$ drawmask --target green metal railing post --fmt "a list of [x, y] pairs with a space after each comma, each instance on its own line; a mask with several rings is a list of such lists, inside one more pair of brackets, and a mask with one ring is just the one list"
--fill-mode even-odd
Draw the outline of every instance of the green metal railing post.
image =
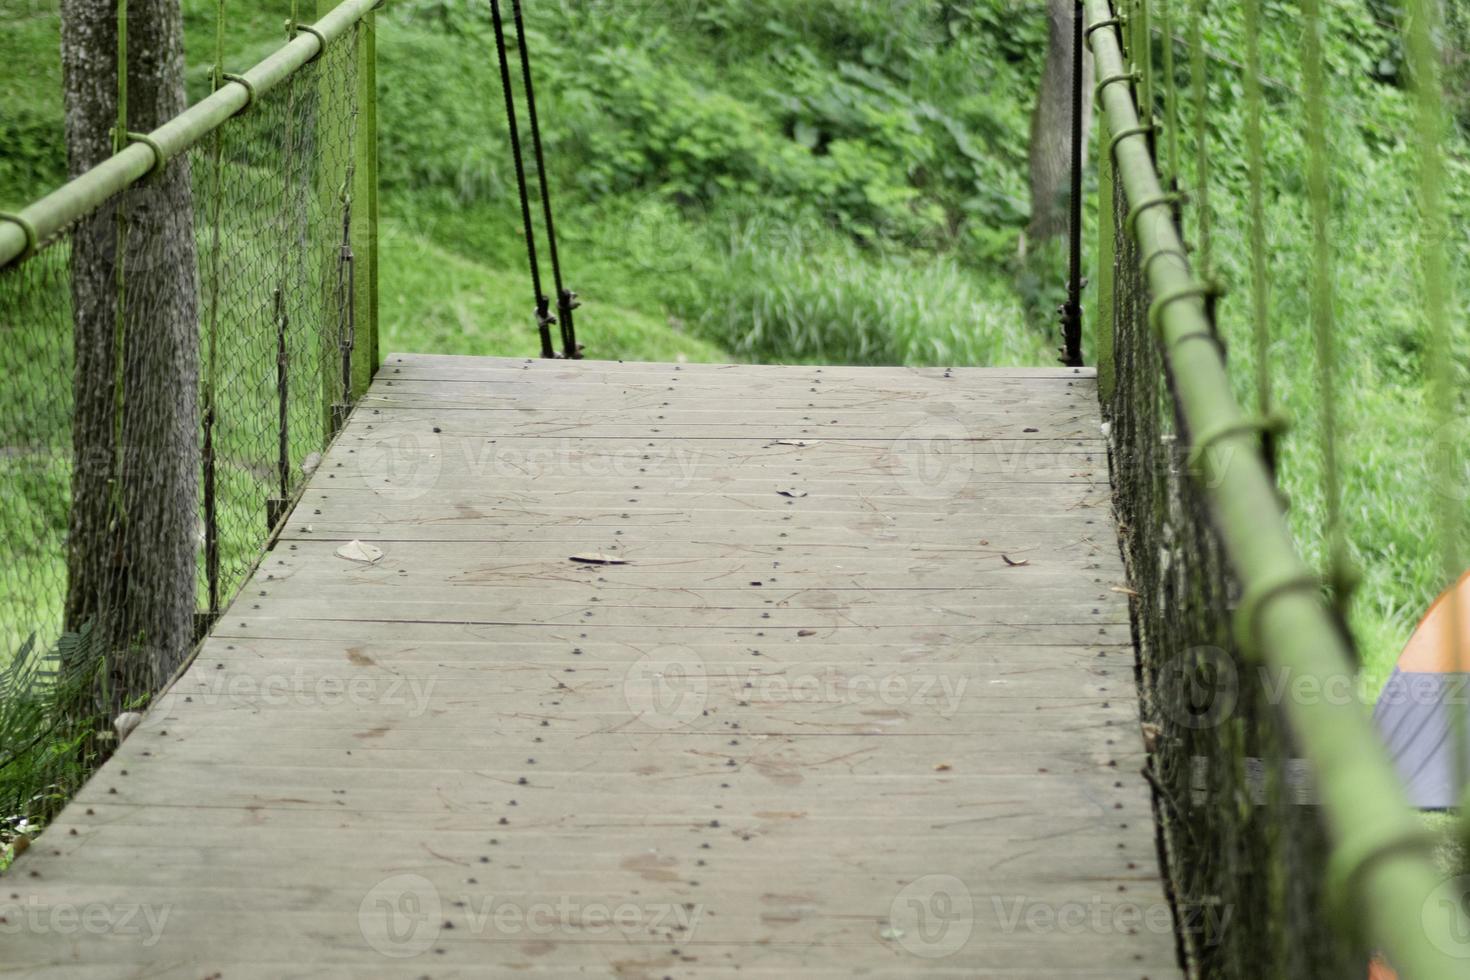
[[359, 184], [355, 199], [361, 209], [355, 224], [362, 235], [356, 249], [362, 260], [356, 301], [359, 305], [357, 321], [365, 342], [359, 346], [363, 354], [360, 364], [354, 364], [354, 399], [364, 393], [382, 362], [379, 344], [379, 279], [378, 127], [376, 95], [376, 11], [372, 11], [362, 20], [358, 38], [359, 118], [356, 143], [357, 159], [355, 170]]
[[[1337, 679], [1356, 677], [1356, 662], [1317, 581], [1298, 553], [1257, 438], [1258, 425], [1246, 417], [1237, 403], [1206, 309], [1203, 286], [1183, 256], [1187, 254], [1154, 164], [1133, 94], [1125, 84], [1109, 84], [1099, 94], [1110, 131], [1139, 130], [1119, 140], [1115, 165], [1130, 209], [1130, 232], [1138, 244], [1140, 269], [1158, 306], [1158, 337], [1171, 373], [1180, 416], [1199, 456], [1201, 486], [1221, 541], [1243, 590], [1238, 623], [1249, 654], [1273, 668], [1327, 687]], [[1333, 850], [1328, 871], [1332, 895], [1353, 914], [1363, 937], [1384, 950], [1401, 975], [1416, 980], [1447, 980], [1464, 977], [1464, 961], [1452, 955], [1470, 933], [1470, 915], [1442, 908], [1432, 923], [1425, 912], [1441, 884], [1430, 839], [1409, 804], [1392, 762], [1364, 705], [1354, 700], [1291, 698], [1284, 703], [1284, 714], [1316, 776]], [[1090, 33], [1098, 79], [1125, 73], [1117, 31], [1108, 26]], [[1087, 0], [1090, 23], [1097, 24], [1113, 16], [1108, 0]]]

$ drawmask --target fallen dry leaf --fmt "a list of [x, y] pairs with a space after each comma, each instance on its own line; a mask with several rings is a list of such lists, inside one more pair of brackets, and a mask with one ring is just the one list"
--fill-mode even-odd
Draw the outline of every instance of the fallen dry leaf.
[[1161, 733], [1159, 726], [1151, 723], [1143, 723], [1141, 727], [1146, 751], [1152, 754], [1156, 749]]
[[621, 565], [628, 564], [627, 560], [619, 557], [595, 552], [577, 554], [569, 556], [569, 560], [581, 563], [603, 565]]
[[1025, 559], [1015, 560], [1010, 558], [1008, 555], [1002, 554], [1001, 556], [1006, 564], [1013, 567], [1029, 565], [1029, 560]]
[[358, 540], [354, 540], [336, 549], [335, 553], [340, 557], [349, 560], [368, 564], [375, 563], [383, 557], [383, 551], [375, 545]]
[[779, 494], [787, 497], [798, 498], [808, 496], [806, 491], [794, 488], [784, 489], [778, 491]]
[[1140, 593], [1133, 589], [1125, 586], [1119, 586], [1115, 585], [1110, 587], [1110, 591], [1127, 595], [1131, 597], [1137, 597]]
[[816, 445], [818, 441], [814, 440], [788, 439], [779, 439], [769, 445], [804, 447]]
[[934, 770], [942, 772], [951, 770], [952, 768], [951, 764], [944, 762], [934, 764]]
[[798, 637], [804, 637], [816, 635], [817, 630], [809, 629], [800, 629], [796, 632]]

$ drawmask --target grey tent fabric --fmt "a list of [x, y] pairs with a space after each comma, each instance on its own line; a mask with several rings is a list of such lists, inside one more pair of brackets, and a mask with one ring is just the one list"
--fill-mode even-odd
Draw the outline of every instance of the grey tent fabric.
[[1407, 672], [1395, 669], [1375, 704], [1373, 718], [1393, 758], [1412, 805], [1425, 810], [1452, 809], [1463, 795], [1464, 783], [1457, 777], [1462, 758], [1470, 763], [1470, 715], [1466, 715], [1463, 751], [1456, 751], [1456, 713], [1470, 711], [1470, 673]]

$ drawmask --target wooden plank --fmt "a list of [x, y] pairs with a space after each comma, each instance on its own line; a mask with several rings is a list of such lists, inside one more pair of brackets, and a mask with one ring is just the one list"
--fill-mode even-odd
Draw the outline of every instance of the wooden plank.
[[437, 520], [409, 517], [395, 521], [382, 514], [345, 513], [341, 519], [326, 519], [320, 504], [330, 496], [316, 493], [304, 500], [282, 532], [283, 540], [370, 538], [375, 541], [469, 541], [488, 546], [505, 545], [509, 554], [527, 554], [543, 543], [554, 549], [556, 542], [598, 540], [645, 552], [653, 548], [667, 558], [714, 554], [775, 554], [799, 547], [805, 557], [850, 557], [855, 549], [890, 555], [951, 556], [963, 562], [1053, 544], [1059, 549], [1085, 548], [1088, 554], [1118, 555], [1106, 513], [1065, 521], [1025, 514], [994, 515], [960, 529], [940, 526], [894, 528], [881, 521], [815, 523], [778, 529], [772, 541], [755, 538], [742, 527], [700, 527], [691, 532], [687, 528], [644, 524], [635, 537], [629, 537], [626, 523], [589, 520], [556, 524], [505, 515], [497, 519], [466, 504]]
[[[299, 960], [277, 960], [277, 953], [255, 949], [243, 951], [250, 959], [243, 961], [210, 954], [205, 967], [203, 958], [150, 965], [149, 977], [161, 980], [193, 980], [212, 973], [227, 977], [256, 976], [273, 980], [404, 980], [403, 970], [376, 964], [339, 965], [315, 961], [303, 968]], [[792, 965], [781, 965], [779, 952], [741, 950], [743, 962], [757, 961], [771, 965], [751, 967], [706, 966], [659, 950], [641, 961], [626, 949], [611, 949], [596, 966], [585, 966], [586, 971], [601, 970], [606, 975], [638, 976], [637, 970], [645, 969], [644, 977], [713, 980], [784, 980], [792, 975]], [[878, 966], [874, 954], [855, 956], [851, 967], [801, 964], [800, 976], [814, 980], [847, 980], [856, 975], [873, 980], [911, 980], [912, 967]], [[1056, 972], [1050, 968], [1014, 968], [979, 963], [973, 966], [927, 967], [923, 976], [937, 980], [1055, 980]], [[118, 968], [67, 963], [56, 965], [42, 961], [42, 965], [27, 964], [25, 976], [41, 980], [88, 980], [118, 976]], [[563, 978], [571, 968], [562, 958], [551, 964], [534, 961], [556, 947], [538, 941], [526, 944], [531, 949], [514, 964], [516, 976]], [[1138, 980], [1141, 971], [1134, 965], [1107, 968], [1092, 964], [1067, 971], [1071, 980]], [[435, 962], [434, 980], [492, 980], [503, 975], [504, 968], [443, 966]], [[882, 952], [892, 959], [899, 959], [887, 949]]]
[[[1088, 644], [1131, 644], [1131, 631], [1121, 624], [1008, 624], [995, 622], [875, 627], [847, 622], [796, 627], [764, 623], [746, 627], [644, 624], [635, 628], [604, 622], [596, 624], [595, 636], [611, 642], [640, 644], [648, 648], [685, 643], [696, 649], [712, 644], [773, 647], [779, 641], [819, 642], [837, 646], [882, 644], [943, 646], [952, 644], [1012, 647], [1016, 645], [1076, 647]], [[593, 624], [450, 622], [409, 622], [339, 619], [288, 619], [260, 616], [257, 611], [242, 607], [224, 614], [212, 633], [218, 637], [252, 639], [272, 638], [305, 640], [337, 637], [359, 647], [373, 643], [458, 645], [485, 650], [520, 641], [560, 644], [567, 650], [594, 636]], [[813, 629], [811, 637], [798, 637], [799, 629]]]
[[[407, 771], [451, 768], [455, 749], [503, 753], [514, 759], [536, 758], [540, 770], [556, 774], [585, 772], [587, 762], [584, 740], [564, 732], [527, 736], [498, 735], [477, 739], [471, 731], [461, 743], [433, 731], [392, 729], [363, 740], [354, 732], [306, 739], [301, 730], [284, 727], [262, 732], [243, 746], [236, 729], [218, 729], [204, 716], [190, 722], [170, 715], [165, 723], [146, 730], [134, 765], [248, 764], [268, 757], [277, 767], [340, 770], [371, 769]], [[957, 777], [1034, 774], [1044, 769], [1061, 775], [1115, 771], [1131, 757], [1104, 742], [1106, 729], [1095, 728], [1084, 734], [1023, 743], [1018, 738], [1001, 753], [993, 746], [959, 746], [944, 736], [906, 735], [882, 744], [865, 744], [846, 736], [747, 736], [742, 743], [749, 756], [736, 757], [736, 773], [749, 768], [766, 775], [822, 767], [841, 775], [880, 775], [886, 772], [926, 773], [943, 764]], [[658, 732], [644, 738], [609, 740], [599, 751], [599, 772], [638, 775], [652, 789], [663, 783], [707, 774], [729, 780], [729, 732], [687, 732], [679, 745], [666, 744]], [[269, 694], [273, 698], [319, 696], [314, 688]], [[649, 762], [650, 751], [660, 752], [659, 763]]]
[[[1100, 980], [1177, 977], [1170, 915], [1158, 869], [1124, 585], [1091, 372], [622, 364], [391, 355], [262, 563], [184, 673], [6, 879], [0, 917], [44, 923], [6, 935], [6, 975], [85, 977], [659, 977], [806, 980], [857, 976]], [[631, 926], [598, 930], [597, 910], [627, 907]], [[370, 564], [337, 554], [352, 539], [382, 550]], [[126, 909], [155, 915], [156, 933], [121, 926]], [[51, 927], [90, 909], [101, 929]], [[626, 565], [574, 564], [583, 551], [619, 556]], [[531, 933], [526, 914], [548, 910], [550, 927]]]
[[652, 506], [624, 502], [598, 510], [562, 503], [496, 497], [487, 500], [478, 493], [466, 492], [470, 502], [447, 503], [433, 493], [420, 494], [416, 487], [412, 500], [393, 499], [369, 490], [339, 491], [329, 495], [310, 495], [305, 502], [315, 515], [342, 524], [354, 518], [367, 524], [447, 525], [488, 522], [497, 526], [524, 524], [622, 528], [628, 534], [659, 526], [696, 529], [761, 528], [763, 536], [774, 538], [788, 525], [795, 528], [847, 523], [872, 532], [951, 528], [951, 535], [961, 533], [954, 525], [976, 529], [976, 537], [988, 534], [987, 526], [1004, 527], [1023, 513], [1037, 523], [1060, 524], [1059, 518], [1076, 511], [1107, 510], [1108, 497], [1095, 493], [1061, 492], [1030, 495], [1020, 492], [1006, 499], [982, 498], [945, 511], [922, 499], [906, 509], [877, 510], [872, 500], [803, 501], [800, 511], [773, 493], [773, 502], [710, 501], [702, 507]]
[[[989, 402], [970, 411], [951, 404], [938, 407], [862, 411], [813, 408], [773, 411], [739, 398], [740, 408], [734, 404], [673, 408], [661, 402], [656, 406], [620, 411], [614, 418], [627, 425], [664, 425], [695, 438], [711, 438], [702, 433], [736, 424], [743, 428], [742, 439], [759, 439], [762, 428], [833, 427], [869, 433], [856, 438], [883, 438], [896, 442], [943, 436], [953, 425], [956, 437], [979, 431], [1029, 418], [1034, 426], [1086, 422], [1091, 416], [1079, 399], [1065, 399], [1053, 404], [1038, 404], [1032, 399], [1021, 400], [1012, 408]], [[355, 418], [355, 430], [431, 428], [436, 424], [447, 431], [451, 426], [468, 431], [491, 432], [519, 421], [586, 428], [610, 419], [604, 405], [591, 398], [585, 406], [569, 406], [550, 397], [545, 408], [522, 407], [493, 410], [427, 401], [421, 409], [388, 402], [380, 406], [388, 411], [366, 411]], [[1095, 428], [1088, 436], [1100, 438]], [[782, 438], [779, 433], [766, 438]]]
[[[942, 713], [936, 704], [931, 710], [851, 704], [822, 705], [820, 710], [797, 704], [758, 705], [729, 699], [687, 697], [661, 709], [648, 698], [628, 704], [583, 710], [555, 698], [529, 699], [512, 708], [486, 699], [466, 698], [452, 710], [421, 710], [413, 688], [390, 690], [397, 697], [357, 698], [354, 687], [344, 684], [339, 695], [300, 699], [268, 691], [253, 700], [198, 698], [188, 691], [165, 701], [168, 721], [198, 725], [211, 724], [255, 731], [292, 727], [314, 740], [319, 732], [345, 728], [358, 740], [376, 739], [393, 730], [440, 735], [458, 732], [467, 735], [567, 734], [597, 741], [605, 737], [642, 738], [676, 729], [691, 733], [743, 732], [748, 736], [852, 735], [861, 737], [935, 735], [957, 738], [984, 736], [997, 751], [1013, 751], [1028, 743], [1016, 730], [1043, 724], [1090, 744], [1122, 739], [1136, 721], [1136, 709], [1116, 701], [1090, 700], [1035, 702], [991, 702], [990, 710]], [[692, 714], [694, 704], [709, 712]]]
[[[472, 510], [484, 514], [604, 515], [623, 520], [678, 516], [713, 522], [757, 517], [764, 522], [806, 523], [818, 514], [824, 518], [855, 516], [871, 519], [881, 513], [883, 524], [940, 523], [947, 519], [1015, 512], [1034, 506], [1033, 513], [1056, 514], [1080, 507], [1105, 506], [1109, 498], [1090, 481], [1007, 484], [968, 488], [946, 497], [925, 497], [899, 493], [819, 492], [805, 487], [799, 477], [772, 477], [763, 491], [743, 493], [713, 489], [659, 493], [633, 489], [610, 491], [587, 487], [545, 487], [539, 494], [532, 488], [511, 492], [490, 492], [483, 481], [437, 479], [427, 485], [381, 478], [376, 487], [355, 473], [356, 478], [326, 485], [318, 484], [309, 489], [329, 491], [326, 502], [312, 507], [328, 515], [345, 507], [384, 513], [388, 520], [414, 520], [401, 505], [436, 490], [448, 494], [458, 490], [475, 501]], [[424, 517], [430, 519], [438, 512], [425, 505]], [[327, 474], [326, 481], [337, 480], [337, 474]]]
[[[443, 487], [483, 489], [491, 479], [498, 488], [552, 492], [578, 489], [591, 482], [612, 476], [625, 477], [630, 490], [658, 493], [771, 492], [798, 478], [811, 493], [862, 493], [952, 499], [974, 490], [1012, 483], [1067, 482], [1106, 485], [1106, 456], [1101, 446], [1053, 450], [1049, 439], [1044, 450], [1006, 445], [989, 452], [964, 452], [942, 445], [926, 445], [905, 454], [883, 447], [859, 447], [863, 452], [835, 452], [816, 458], [789, 458], [752, 444], [728, 449], [715, 444], [695, 451], [654, 458], [643, 445], [603, 448], [610, 440], [529, 440], [530, 445], [512, 446], [507, 441], [472, 438], [387, 434], [383, 437], [344, 441], [362, 457], [323, 475], [313, 484], [316, 491], [333, 490], [349, 484], [321, 482], [327, 478], [367, 480], [372, 487], [413, 478]], [[556, 487], [535, 486], [551, 479]]]
[[352, 590], [346, 599], [324, 593], [302, 597], [285, 588], [278, 596], [244, 596], [224, 614], [259, 612], [268, 600], [273, 614], [281, 619], [373, 623], [523, 624], [589, 628], [635, 628], [708, 629], [745, 626], [787, 630], [836, 628], [845, 625], [873, 629], [935, 627], [983, 622], [1009, 627], [1085, 626], [1090, 623], [1127, 626], [1127, 610], [1086, 603], [1019, 605], [1012, 601], [958, 604], [946, 601], [923, 606], [903, 601], [879, 604], [880, 593], [865, 593], [862, 601], [845, 602], [839, 594], [818, 595], [788, 608], [723, 600], [716, 606], [697, 597], [664, 594], [644, 601], [539, 603], [510, 599], [498, 594], [492, 601], [448, 598], [406, 598], [393, 589], [378, 597]]
[[294, 581], [298, 586], [350, 582], [368, 585], [408, 577], [416, 584], [491, 585], [502, 588], [535, 587], [558, 583], [594, 583], [609, 588], [673, 588], [826, 587], [1015, 589], [1067, 585], [1081, 594], [1092, 584], [1100, 594], [1125, 588], [1121, 561], [1112, 555], [1081, 563], [1033, 547], [1007, 551], [985, 548], [962, 558], [889, 557], [887, 552], [815, 560], [803, 550], [791, 556], [731, 554], [727, 549], [704, 556], [667, 556], [645, 550], [633, 555], [613, 542], [608, 553], [627, 561], [627, 565], [607, 566], [577, 562], [573, 547], [541, 546], [539, 556], [502, 557], [472, 543], [374, 542], [384, 554], [372, 565], [341, 558], [341, 539], [320, 540], [315, 534], [300, 536], [297, 550], [283, 550], [267, 561], [254, 581], [260, 589], [270, 582]]
[[769, 631], [742, 632], [736, 637], [715, 629], [687, 636], [655, 630], [645, 634], [605, 631], [592, 636], [550, 627], [503, 627], [492, 630], [444, 624], [386, 624], [369, 632], [350, 623], [322, 629], [307, 621], [265, 623], [250, 621], [233, 633], [256, 632], [256, 636], [232, 635], [226, 622], [204, 644], [200, 658], [209, 662], [273, 658], [303, 663], [319, 658], [356, 667], [426, 663], [450, 669], [467, 665], [487, 669], [520, 669], [522, 665], [583, 666], [630, 663], [646, 656], [652, 647], [674, 643], [710, 664], [757, 662], [776, 665], [838, 662], [855, 665], [922, 663], [940, 665], [955, 663], [1026, 671], [1065, 670], [1085, 673], [1100, 669], [1133, 671], [1133, 646], [1127, 638], [1067, 645], [1041, 632], [1002, 641], [974, 628], [914, 631], [901, 643], [899, 631], [859, 630], [849, 627], [793, 635]]
[[517, 358], [398, 353], [385, 357], [382, 380], [390, 380], [396, 375], [423, 374], [433, 380], [450, 378], [457, 374], [490, 377], [519, 373], [541, 380], [605, 380], [617, 385], [643, 376], [696, 378], [700, 380], [716, 380], [740, 387], [770, 379], [785, 381], [796, 379], [857, 380], [870, 385], [888, 384], [910, 389], [925, 382], [968, 381], [988, 386], [1009, 379], [1034, 379], [1039, 381], [1095, 383], [1096, 373], [1093, 368], [1029, 367], [1014, 368], [772, 365], [736, 363], [691, 363], [673, 364], [654, 362], [585, 360], [574, 363]]
[[[885, 670], [939, 673], [952, 671], [989, 684], [1083, 684], [1133, 671], [1133, 651], [1126, 647], [1062, 647], [1037, 645], [959, 646], [936, 651], [921, 643], [909, 647], [821, 643], [816, 636], [799, 636], [775, 644], [751, 645], [680, 643], [679, 649], [712, 673], [752, 673]], [[396, 676], [469, 677], [495, 675], [499, 683], [511, 682], [517, 674], [573, 670], [586, 674], [621, 673], [648, 657], [649, 648], [641, 644], [607, 642], [486, 644], [479, 647], [428, 643], [356, 643], [346, 640], [247, 640], [215, 636], [204, 643], [199, 659], [240, 672], [291, 667], [341, 676], [344, 664], [370, 675], [387, 671]], [[1008, 687], [991, 692], [1000, 697]], [[1037, 694], [1059, 689], [1047, 686]]]
[[[562, 411], [595, 408], [606, 403], [606, 396], [590, 385], [501, 385], [496, 383], [407, 381], [395, 380], [366, 395], [361, 404], [366, 410], [389, 409], [467, 409], [510, 412]], [[1076, 408], [1090, 393], [1081, 389], [1018, 384], [1009, 387], [975, 392], [967, 389], [945, 390], [942, 395], [955, 418], [969, 417], [972, 410], [978, 415], [1052, 407]], [[875, 399], [871, 391], [833, 396], [826, 393], [817, 401], [809, 390], [796, 387], [782, 390], [760, 402], [757, 410], [790, 422], [790, 416], [807, 416], [824, 409], [849, 417], [854, 413], [874, 416]], [[751, 405], [733, 406], [736, 396], [718, 389], [705, 389], [710, 396], [680, 407], [679, 418], [711, 417], [720, 412], [751, 411]], [[675, 406], [665, 388], [631, 388], [621, 402], [632, 415], [641, 412], [664, 414]], [[912, 398], [890, 397], [899, 410], [916, 415], [935, 415]]]
[[[392, 421], [373, 424], [373, 434], [392, 436], [431, 432], [436, 423], [449, 436], [517, 437], [554, 438], [573, 434], [581, 440], [687, 438], [745, 443], [790, 439], [828, 439], [857, 440], [882, 438], [889, 444], [899, 441], [923, 442], [944, 437], [948, 424], [915, 423], [914, 431], [890, 430], [884, 438], [876, 425], [795, 423], [765, 427], [753, 438], [751, 425], [728, 417], [724, 422], [678, 426], [667, 420], [639, 421], [610, 420], [606, 412], [592, 411], [546, 418], [514, 416], [506, 419], [489, 419], [483, 412], [430, 409], [419, 412], [395, 413]], [[1030, 417], [979, 419], [966, 430], [965, 439], [1003, 441], [1096, 438], [1099, 430], [1081, 411]]]

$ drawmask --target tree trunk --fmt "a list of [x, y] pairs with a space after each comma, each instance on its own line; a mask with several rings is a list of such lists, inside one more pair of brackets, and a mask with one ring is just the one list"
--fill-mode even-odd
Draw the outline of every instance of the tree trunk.
[[[181, 663], [193, 643], [198, 478], [197, 393], [199, 370], [196, 263], [188, 160], [181, 156], [80, 223], [73, 233], [72, 282], [76, 358], [73, 499], [71, 522], [67, 626], [75, 630], [89, 620], [109, 656], [115, 702], [153, 691]], [[111, 131], [116, 122], [116, 8], [112, 0], [62, 0], [62, 45], [69, 167], [74, 176], [106, 158], [112, 150]], [[179, 0], [131, 0], [127, 16], [128, 128], [148, 132], [185, 108], [183, 34]]]
[[[1036, 105], [1032, 118], [1029, 153], [1032, 216], [1026, 232], [1029, 242], [1033, 244], [1067, 233], [1070, 199], [1074, 0], [1047, 0], [1048, 46]], [[1092, 60], [1090, 52], [1085, 51], [1083, 63], [1083, 148], [1085, 169], [1087, 136], [1090, 131], [1092, 110]]]

